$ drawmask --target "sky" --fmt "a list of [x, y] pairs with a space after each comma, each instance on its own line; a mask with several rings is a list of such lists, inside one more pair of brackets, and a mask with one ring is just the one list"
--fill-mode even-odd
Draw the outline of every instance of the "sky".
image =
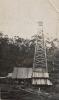
[[[59, 16], [59, 12], [57, 14], [57, 11], [59, 11], [59, 4], [59, 0], [0, 0], [0, 32], [2, 32], [10, 37], [12, 37], [16, 35], [17, 37], [17, 35], [24, 38], [29, 38], [35, 34], [37, 34], [38, 30], [38, 21], [43, 21], [43, 30], [46, 37], [47, 35], [48, 32], [48, 36], [52, 37], [50, 38], [54, 37], [59, 36], [58, 34], [59, 30], [59, 24], [58, 20]], [[49, 2], [52, 1], [51, 3]]]

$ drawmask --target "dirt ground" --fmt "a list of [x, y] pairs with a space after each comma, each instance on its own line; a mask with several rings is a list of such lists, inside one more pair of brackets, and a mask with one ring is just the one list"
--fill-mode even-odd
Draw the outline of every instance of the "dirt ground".
[[59, 100], [59, 93], [39, 93], [31, 92], [33, 93], [29, 92], [28, 92], [24, 90], [12, 88], [12, 86], [8, 85], [2, 85], [4, 84], [0, 85], [0, 92], [1, 90], [0, 94], [1, 100]]

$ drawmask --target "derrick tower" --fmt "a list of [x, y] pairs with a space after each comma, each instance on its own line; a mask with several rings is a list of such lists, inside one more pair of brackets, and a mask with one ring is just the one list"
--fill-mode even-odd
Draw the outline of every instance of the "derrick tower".
[[39, 24], [38, 22], [39, 26], [38, 33], [36, 37], [36, 42], [34, 55], [33, 68], [33, 72], [32, 79], [33, 77], [32, 81], [32, 84], [35, 85], [52, 85], [52, 84], [49, 79], [49, 77], [47, 65], [46, 51], [46, 47], [44, 39], [43, 28], [43, 22], [40, 21]]
[[36, 39], [36, 43], [34, 57], [33, 67], [34, 69], [38, 68], [44, 70], [48, 71], [47, 70], [47, 63], [46, 54], [46, 50], [44, 38], [43, 29], [43, 22], [39, 22], [38, 25], [39, 23], [38, 35], [37, 33]]

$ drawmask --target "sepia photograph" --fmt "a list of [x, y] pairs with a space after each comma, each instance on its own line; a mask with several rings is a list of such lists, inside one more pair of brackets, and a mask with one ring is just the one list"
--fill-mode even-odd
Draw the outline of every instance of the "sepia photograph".
[[59, 100], [59, 58], [59, 0], [0, 0], [0, 100]]

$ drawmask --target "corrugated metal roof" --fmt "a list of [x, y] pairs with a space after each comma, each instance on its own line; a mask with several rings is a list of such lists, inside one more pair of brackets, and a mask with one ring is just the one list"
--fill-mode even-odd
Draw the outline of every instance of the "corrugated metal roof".
[[13, 73], [12, 78], [17, 78], [21, 79], [28, 78], [32, 78], [32, 68], [16, 68], [15, 66]]
[[33, 79], [32, 82], [33, 85], [51, 85], [53, 84], [49, 81], [51, 80], [45, 79]]
[[49, 74], [46, 72], [33, 72], [32, 77], [37, 78], [49, 78]]

